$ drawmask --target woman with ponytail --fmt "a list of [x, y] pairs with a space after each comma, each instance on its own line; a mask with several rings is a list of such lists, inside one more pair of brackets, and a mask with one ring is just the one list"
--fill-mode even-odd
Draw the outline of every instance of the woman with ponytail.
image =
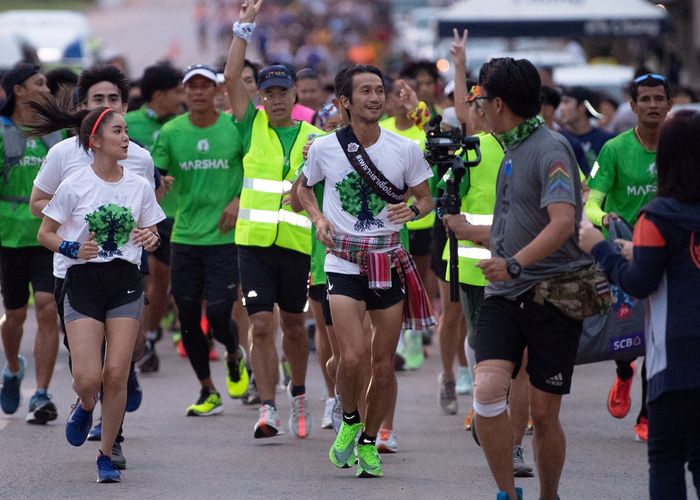
[[[143, 282], [138, 267], [143, 249], [151, 251], [158, 247], [160, 240], [155, 224], [165, 218], [148, 181], [119, 165], [127, 156], [129, 141], [123, 116], [107, 107], [70, 113], [53, 99], [47, 98], [32, 105], [40, 122], [32, 128], [35, 134], [44, 134], [48, 129], [75, 128], [80, 147], [92, 153], [92, 162], [65, 179], [43, 211], [44, 217], [37, 238], [43, 246], [66, 257], [68, 269], [61, 299], [64, 310], [64, 321], [71, 350], [73, 385], [78, 397], [66, 424], [66, 437], [71, 445], [80, 446], [85, 442], [92, 423], [92, 415], [101, 385], [103, 389], [101, 441], [97, 459], [97, 482], [119, 482], [122, 476], [112, 462], [112, 448], [124, 413], [130, 363], [144, 303]], [[106, 353], [102, 364], [101, 349], [106, 339]]]

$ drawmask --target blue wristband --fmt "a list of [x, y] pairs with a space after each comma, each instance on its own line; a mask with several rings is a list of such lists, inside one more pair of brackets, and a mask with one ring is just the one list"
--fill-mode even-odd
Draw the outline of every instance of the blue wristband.
[[81, 244], [78, 242], [63, 240], [59, 247], [59, 253], [69, 258], [74, 259], [78, 259], [78, 254]]

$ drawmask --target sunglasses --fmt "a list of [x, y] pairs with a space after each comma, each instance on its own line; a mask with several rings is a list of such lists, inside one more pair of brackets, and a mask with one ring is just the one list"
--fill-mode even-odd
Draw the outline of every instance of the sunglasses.
[[648, 79], [653, 79], [664, 83], [668, 80], [662, 75], [650, 73], [649, 73], [640, 76], [634, 79], [632, 83], [638, 84]]

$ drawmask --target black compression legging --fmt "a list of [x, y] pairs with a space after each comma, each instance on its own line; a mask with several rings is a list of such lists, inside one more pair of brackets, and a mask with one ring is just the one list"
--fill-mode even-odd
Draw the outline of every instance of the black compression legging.
[[[183, 343], [189, 359], [199, 381], [210, 378], [209, 356], [209, 345], [200, 327], [201, 315], [201, 302], [177, 297], [175, 299], [178, 309]], [[225, 346], [227, 353], [235, 353], [238, 348], [238, 329], [236, 323], [231, 318], [233, 300], [206, 304], [206, 314], [213, 337]]]

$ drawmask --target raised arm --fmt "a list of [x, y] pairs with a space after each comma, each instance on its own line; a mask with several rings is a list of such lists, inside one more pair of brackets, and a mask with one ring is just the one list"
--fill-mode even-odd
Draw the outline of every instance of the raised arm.
[[454, 93], [454, 102], [455, 112], [459, 122], [467, 124], [467, 133], [473, 133], [473, 128], [469, 122], [468, 113], [468, 109], [466, 100], [468, 95], [467, 82], [466, 59], [466, 49], [468, 34], [468, 30], [465, 29], [461, 38], [456, 27], [453, 31], [453, 38], [450, 51], [455, 70], [454, 79], [455, 84]]
[[243, 119], [250, 99], [245, 90], [241, 78], [248, 41], [252, 35], [255, 19], [264, 0], [244, 0], [240, 9], [239, 20], [234, 29], [234, 36], [228, 54], [224, 72], [225, 82], [233, 114], [238, 121]]

